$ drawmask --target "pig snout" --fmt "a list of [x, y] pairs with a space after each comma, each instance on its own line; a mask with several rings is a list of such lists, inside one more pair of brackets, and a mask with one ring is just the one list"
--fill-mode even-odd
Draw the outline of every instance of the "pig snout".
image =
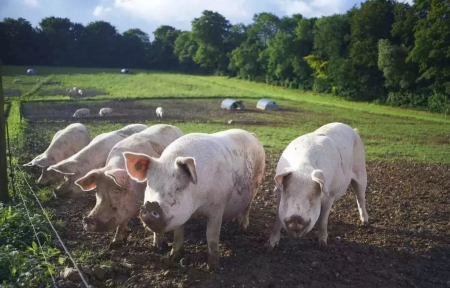
[[164, 227], [164, 221], [163, 212], [160, 206], [157, 202], [149, 202], [147, 201], [141, 208], [140, 213], [140, 217], [144, 224], [154, 232], [159, 233], [157, 232], [162, 232], [162, 231]]
[[284, 220], [286, 228], [289, 234], [291, 234], [297, 236], [303, 236], [307, 230], [308, 227], [311, 221], [310, 219], [307, 221], [302, 217], [298, 215], [294, 215]]
[[82, 223], [83, 221], [83, 226], [85, 230], [89, 232], [93, 232], [97, 231], [97, 222], [94, 218], [87, 216], [89, 217], [84, 217]]
[[88, 232], [105, 232], [109, 231], [117, 226], [115, 218], [112, 218], [105, 222], [103, 222], [91, 216], [87, 216], [83, 218], [83, 225], [84, 229]]

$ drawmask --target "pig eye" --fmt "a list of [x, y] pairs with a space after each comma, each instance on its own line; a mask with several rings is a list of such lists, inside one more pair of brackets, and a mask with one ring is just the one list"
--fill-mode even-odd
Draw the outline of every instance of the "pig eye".
[[160, 214], [155, 211], [152, 211], [151, 214], [154, 218], [159, 218], [160, 215], [158, 215]]

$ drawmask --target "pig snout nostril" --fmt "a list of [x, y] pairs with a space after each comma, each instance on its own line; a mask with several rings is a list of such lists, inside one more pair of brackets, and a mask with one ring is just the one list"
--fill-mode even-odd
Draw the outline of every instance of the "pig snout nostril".
[[152, 211], [151, 214], [151, 216], [157, 219], [160, 217], [159, 213], [155, 212], [157, 211]]
[[140, 212], [142, 216], [146, 216], [147, 215], [147, 211], [144, 205], [143, 207], [142, 205], [141, 210]]
[[306, 222], [301, 216], [294, 215], [285, 220], [286, 227], [290, 230], [296, 232], [301, 232], [307, 227], [307, 223]]

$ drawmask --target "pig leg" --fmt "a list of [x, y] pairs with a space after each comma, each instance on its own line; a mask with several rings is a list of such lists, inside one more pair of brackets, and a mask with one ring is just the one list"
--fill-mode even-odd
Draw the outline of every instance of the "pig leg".
[[367, 175], [365, 169], [363, 171], [359, 171], [359, 173], [354, 173], [354, 176], [351, 182], [351, 184], [355, 192], [357, 199], [357, 203], [361, 221], [364, 225], [368, 225], [369, 223], [369, 218], [366, 209], [365, 202], [365, 193], [367, 185]]
[[322, 246], [326, 246], [327, 244], [327, 240], [328, 236], [327, 229], [329, 214], [330, 214], [333, 202], [331, 199], [328, 200], [321, 204], [321, 210], [319, 218], [317, 222], [318, 226], [318, 235], [319, 245]]
[[280, 239], [280, 234], [282, 226], [278, 213], [279, 209], [280, 201], [281, 197], [279, 189], [276, 188], [277, 194], [277, 200], [276, 219], [275, 224], [269, 239], [265, 246], [269, 252], [273, 250], [273, 249], [278, 243]]
[[207, 222], [207, 228], [206, 235], [208, 246], [208, 266], [209, 270], [215, 270], [219, 269], [219, 263], [220, 251], [219, 242], [221, 225], [222, 223], [223, 209], [222, 207], [221, 211], [214, 211], [217, 212], [213, 215], [210, 215]]
[[182, 255], [184, 248], [184, 226], [182, 225], [174, 230], [174, 235], [172, 249], [170, 253], [170, 256], [176, 259], [180, 258]]
[[152, 233], [154, 234], [153, 243], [153, 248], [159, 251], [163, 251], [167, 250], [168, 246], [168, 245], [164, 238], [164, 234], [162, 234]]
[[125, 232], [128, 226], [128, 220], [117, 227], [115, 235], [113, 240], [109, 245], [109, 249], [114, 249], [119, 247], [123, 245], [126, 239], [125, 234]]

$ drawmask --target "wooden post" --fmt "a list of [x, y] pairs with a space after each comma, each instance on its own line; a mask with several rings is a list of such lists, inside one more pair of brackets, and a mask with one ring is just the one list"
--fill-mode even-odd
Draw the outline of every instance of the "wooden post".
[[4, 108], [5, 103], [4, 99], [2, 81], [1, 60], [0, 62], [0, 106], [1, 110], [0, 117], [0, 201], [5, 202], [9, 201], [8, 184], [7, 166], [6, 141], [6, 137], [5, 130], [6, 124]]

